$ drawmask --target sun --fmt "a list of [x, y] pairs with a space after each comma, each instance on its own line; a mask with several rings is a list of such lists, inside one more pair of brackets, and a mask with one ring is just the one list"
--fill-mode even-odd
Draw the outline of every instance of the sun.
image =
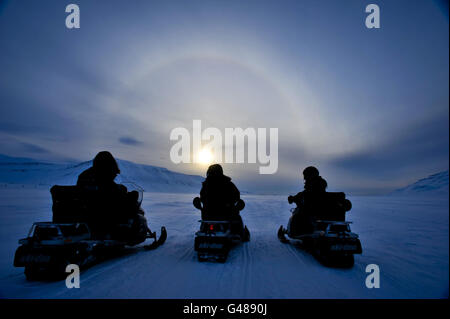
[[202, 148], [198, 154], [198, 159], [200, 163], [204, 165], [211, 164], [213, 160], [213, 155], [210, 149], [206, 148]]

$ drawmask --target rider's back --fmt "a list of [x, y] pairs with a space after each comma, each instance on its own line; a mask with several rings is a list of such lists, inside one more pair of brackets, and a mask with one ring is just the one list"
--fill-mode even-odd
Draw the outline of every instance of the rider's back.
[[200, 198], [203, 204], [203, 208], [202, 212], [204, 216], [201, 217], [204, 219], [225, 219], [230, 218], [233, 213], [235, 213], [235, 208], [234, 206], [240, 198], [240, 192], [231, 180], [231, 178], [224, 175], [207, 177], [202, 186], [200, 193]]

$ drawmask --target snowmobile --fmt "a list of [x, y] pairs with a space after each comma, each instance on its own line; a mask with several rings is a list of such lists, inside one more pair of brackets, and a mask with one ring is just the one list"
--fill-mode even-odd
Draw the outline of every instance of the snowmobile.
[[164, 243], [167, 237], [166, 229], [162, 225], [159, 239], [155, 232], [151, 232], [147, 225], [146, 220], [140, 207], [142, 202], [143, 194], [142, 188], [133, 184], [134, 190], [128, 193], [140, 212], [136, 217], [114, 225], [110, 232], [106, 233], [99, 232], [98, 221], [89, 218], [98, 206], [91, 199], [96, 196], [95, 191], [87, 191], [77, 186], [53, 186], [50, 191], [53, 199], [53, 222], [37, 222], [32, 225], [27, 237], [19, 240], [19, 246], [15, 253], [14, 260], [14, 267], [24, 267], [25, 276], [29, 280], [35, 280], [41, 277], [56, 279], [61, 279], [66, 275], [65, 270], [67, 265], [76, 264], [81, 268], [85, 268], [95, 263], [114, 255], [123, 250], [127, 246], [134, 246], [148, 239], [153, 239], [152, 243], [142, 247], [147, 250], [155, 249]]
[[[199, 261], [205, 261], [209, 260], [221, 262], [225, 262], [228, 256], [228, 254], [233, 245], [242, 242], [246, 242], [250, 240], [250, 233], [247, 226], [243, 226], [242, 219], [238, 214], [234, 213], [236, 217], [229, 220], [225, 220], [222, 218], [217, 218], [218, 220], [203, 219], [199, 221], [200, 223], [200, 229], [195, 234], [195, 238], [194, 247], [197, 252]], [[233, 209], [234, 212], [238, 212], [243, 209], [245, 205], [244, 201], [239, 200]], [[194, 206], [201, 211], [203, 216], [203, 209], [200, 198], [196, 197], [193, 202]]]
[[310, 200], [306, 197], [303, 202], [294, 209], [291, 209], [292, 215], [289, 221], [287, 229], [282, 226], [278, 229], [277, 235], [280, 241], [284, 243], [290, 242], [286, 235], [291, 239], [300, 243], [303, 248], [314, 256], [322, 263], [327, 266], [338, 267], [352, 267], [354, 263], [354, 254], [362, 254], [362, 248], [359, 236], [351, 231], [350, 226], [351, 222], [345, 220], [345, 213], [351, 209], [351, 202], [345, 198], [345, 193], [336, 193], [326, 192]]

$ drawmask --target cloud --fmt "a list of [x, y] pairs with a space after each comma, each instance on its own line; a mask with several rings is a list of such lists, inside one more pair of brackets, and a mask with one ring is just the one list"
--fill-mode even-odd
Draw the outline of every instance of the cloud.
[[[83, 4], [84, 12], [92, 15], [102, 15], [103, 19], [91, 19], [77, 31], [67, 31], [60, 19], [64, 14], [58, 1], [27, 3], [0, 0], [0, 113], [0, 148], [2, 152], [17, 156], [27, 155], [51, 159], [57, 156], [84, 160], [102, 149], [109, 149], [117, 156], [128, 160], [166, 167], [177, 171], [204, 174], [203, 168], [192, 165], [178, 166], [169, 161], [170, 131], [176, 127], [192, 128], [192, 119], [201, 119], [203, 128], [216, 127], [223, 131], [227, 127], [279, 128], [279, 172], [272, 176], [260, 176], [257, 172], [258, 165], [228, 165], [229, 172], [250, 189], [258, 188], [277, 193], [301, 185], [301, 170], [308, 165], [317, 165], [332, 187], [384, 187], [387, 181], [398, 183], [429, 170], [440, 169], [448, 159], [448, 112], [428, 122], [424, 119], [437, 110], [448, 110], [448, 20], [436, 15], [434, 4], [425, 2], [411, 9], [409, 14], [401, 14], [407, 1], [390, 5], [391, 16], [385, 22], [394, 27], [368, 34], [355, 13], [361, 9], [357, 1], [345, 7], [330, 3], [301, 3], [286, 1], [283, 5], [263, 2], [256, 7], [251, 3], [235, 5], [207, 2], [191, 6], [167, 4], [162, 2], [142, 2], [135, 8], [122, 1], [111, 1], [109, 8], [90, 0]], [[409, 18], [411, 14], [419, 16], [427, 24], [419, 24]], [[323, 19], [317, 24], [315, 17], [320, 15]]]
[[349, 172], [353, 175], [368, 177], [379, 179], [392, 178], [417, 174], [419, 168], [424, 168], [434, 170], [444, 169], [448, 166], [449, 146], [449, 137], [448, 116], [443, 116], [440, 115], [433, 118], [406, 128], [396, 136], [392, 136], [389, 140], [377, 146], [350, 153], [343, 156], [332, 159], [329, 163], [336, 168]]
[[32, 153], [42, 154], [47, 153], [51, 153], [50, 151], [44, 148], [30, 143], [22, 142], [20, 144], [22, 147], [24, 151]]
[[136, 139], [132, 137], [128, 136], [124, 136], [119, 138], [119, 142], [126, 145], [133, 146], [143, 145], [144, 144], [143, 142]]

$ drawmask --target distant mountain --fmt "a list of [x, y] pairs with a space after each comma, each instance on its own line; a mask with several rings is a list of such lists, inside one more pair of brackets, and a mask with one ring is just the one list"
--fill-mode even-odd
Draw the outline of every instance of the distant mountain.
[[[92, 165], [92, 161], [88, 161], [76, 164], [70, 163], [53, 163], [27, 158], [10, 157], [0, 154], [0, 184], [6, 184], [3, 186], [44, 187], [49, 187], [56, 184], [61, 185], [72, 185], [76, 184], [77, 178], [80, 173]], [[119, 159], [117, 160], [121, 173], [116, 179], [117, 183], [132, 182], [144, 188], [145, 191], [154, 192], [173, 192], [198, 193], [200, 189], [203, 178], [199, 176], [177, 173], [161, 167], [139, 164]]]
[[429, 177], [421, 179], [416, 182], [405, 187], [397, 190], [392, 193], [394, 195], [429, 195], [435, 194], [438, 195], [449, 195], [449, 170], [441, 172], [429, 176]]

